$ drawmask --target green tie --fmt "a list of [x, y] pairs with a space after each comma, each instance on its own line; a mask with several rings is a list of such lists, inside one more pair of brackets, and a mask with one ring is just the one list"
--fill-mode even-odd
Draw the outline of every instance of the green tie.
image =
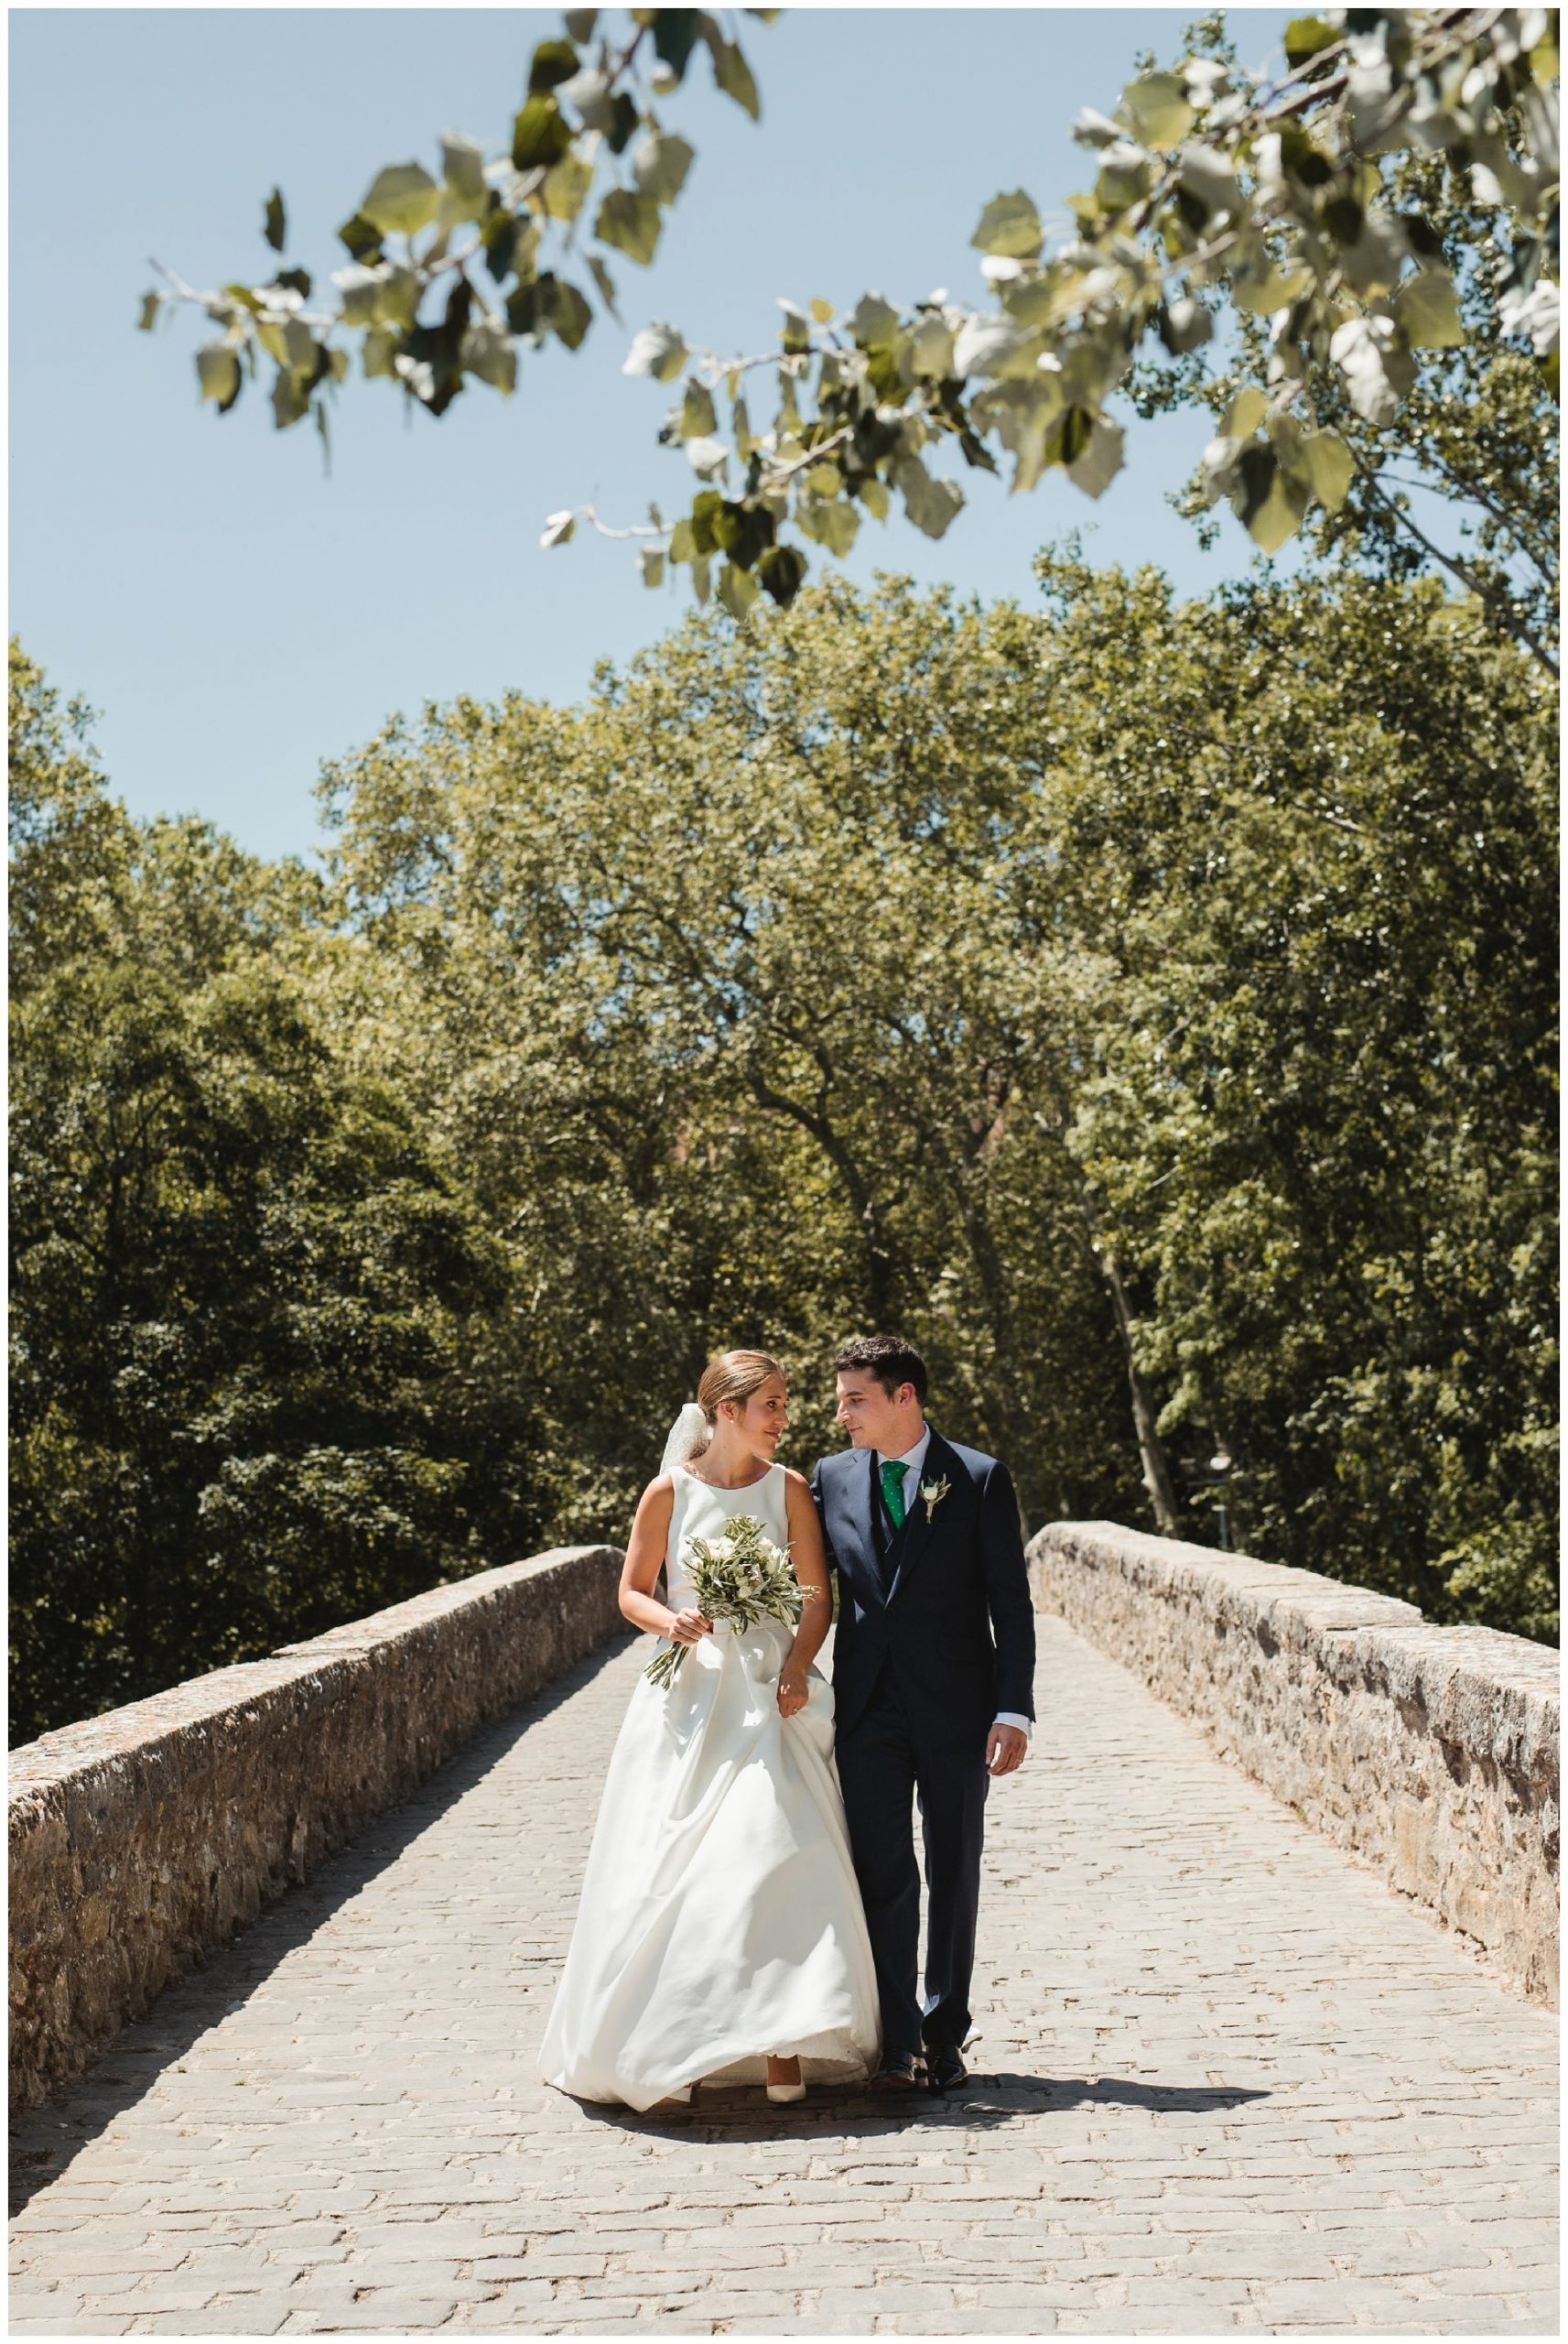
[[881, 1463], [880, 1470], [884, 1497], [895, 1528], [902, 1526], [905, 1519], [904, 1485], [904, 1465], [896, 1461]]

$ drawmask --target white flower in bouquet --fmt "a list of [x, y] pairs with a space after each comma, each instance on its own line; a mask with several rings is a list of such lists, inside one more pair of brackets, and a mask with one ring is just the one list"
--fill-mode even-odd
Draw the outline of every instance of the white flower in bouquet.
[[[747, 1514], [735, 1517], [727, 1535], [713, 1541], [693, 1536], [681, 1549], [693, 1583], [698, 1609], [716, 1625], [728, 1624], [743, 1631], [765, 1616], [797, 1624], [805, 1599], [790, 1564], [788, 1552], [769, 1540], [762, 1522]], [[688, 1646], [674, 1644], [656, 1656], [643, 1672], [652, 1681], [668, 1687], [680, 1668]]]

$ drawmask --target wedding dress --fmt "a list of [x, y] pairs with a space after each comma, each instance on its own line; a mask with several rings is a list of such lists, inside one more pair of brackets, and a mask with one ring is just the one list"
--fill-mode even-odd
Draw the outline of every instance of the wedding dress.
[[[571, 2095], [643, 2110], [697, 2080], [762, 2081], [766, 2056], [799, 2056], [806, 2081], [859, 2080], [878, 2054], [878, 1991], [833, 1756], [832, 1686], [812, 1668], [806, 1708], [784, 1720], [775, 1702], [778, 1674], [793, 1639], [786, 1624], [770, 1618], [743, 1633], [723, 1624], [691, 1646], [667, 1691], [639, 1676], [609, 1767], [570, 1947], [540, 2052], [544, 2078]], [[751, 1514], [782, 1549], [788, 1545], [784, 1469], [774, 1464], [760, 1481], [738, 1489], [715, 1488], [677, 1466], [666, 1562], [670, 1609], [697, 1608], [683, 1555], [687, 1539], [719, 1537], [737, 1515]]]

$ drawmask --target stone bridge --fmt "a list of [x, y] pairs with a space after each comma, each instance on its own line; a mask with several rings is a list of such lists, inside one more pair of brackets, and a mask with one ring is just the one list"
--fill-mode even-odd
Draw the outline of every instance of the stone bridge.
[[1336, 1582], [1099, 1525], [1056, 1525], [1030, 1548], [1041, 1630], [1037, 1734], [1024, 1770], [992, 1788], [971, 2082], [949, 2100], [893, 2108], [850, 2095], [772, 2109], [754, 2092], [708, 2093], [670, 2117], [581, 2109], [538, 2083], [534, 2053], [565, 1943], [607, 1753], [644, 1649], [618, 1621], [612, 1549], [570, 1549], [481, 1575], [257, 1663], [224, 1670], [14, 1752], [11, 1807], [15, 2232], [10, 2329], [19, 2335], [462, 2330], [889, 2333], [1555, 2332], [1556, 1657], [1517, 1638], [1428, 1627], [1411, 1608]]

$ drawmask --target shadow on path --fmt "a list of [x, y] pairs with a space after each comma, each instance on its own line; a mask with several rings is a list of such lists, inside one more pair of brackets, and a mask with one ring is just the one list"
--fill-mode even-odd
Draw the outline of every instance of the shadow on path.
[[578, 2102], [587, 2121], [637, 2134], [682, 2132], [717, 2141], [761, 2141], [782, 2137], [871, 2140], [916, 2128], [974, 2131], [990, 2129], [1083, 2106], [1120, 2105], [1162, 2113], [1217, 2113], [1271, 2097], [1265, 2089], [1238, 2087], [1167, 2086], [1112, 2078], [1066, 2078], [972, 2072], [964, 2087], [944, 2096], [911, 2093], [892, 2100], [856, 2092], [834, 2094], [829, 2089], [803, 2103], [775, 2106], [762, 2099], [760, 2087], [699, 2091], [694, 2105], [643, 2114], [603, 2103]]
[[209, 1951], [200, 1967], [164, 1990], [146, 2016], [128, 2023], [110, 2041], [95, 2064], [38, 2108], [19, 2111], [11, 2122], [10, 2213], [19, 2213], [38, 2191], [59, 2179], [80, 2152], [146, 2096], [163, 2072], [184, 2058], [202, 2035], [243, 2004], [287, 1957], [428, 1831], [439, 1826], [447, 1810], [505, 1759], [524, 1731], [573, 1698], [621, 1656], [631, 1636], [618, 1634], [507, 1715], [485, 1728], [390, 1809], [366, 1822], [358, 1837], [328, 1857], [306, 1883], [287, 1889], [233, 1940]]

